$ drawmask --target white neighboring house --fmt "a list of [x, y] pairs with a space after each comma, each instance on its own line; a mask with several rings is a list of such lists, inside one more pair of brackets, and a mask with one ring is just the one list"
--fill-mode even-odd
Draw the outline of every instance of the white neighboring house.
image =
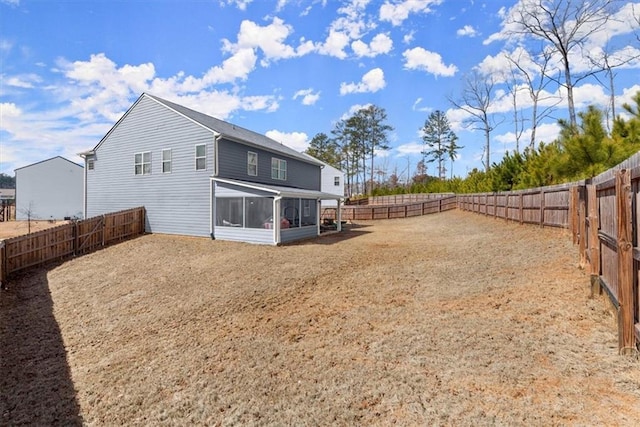
[[84, 167], [60, 156], [22, 167], [15, 170], [16, 186], [16, 220], [34, 219], [43, 220], [60, 220], [74, 217], [79, 218], [83, 217], [84, 195]]
[[[321, 172], [321, 192], [330, 194], [334, 194], [344, 198], [345, 192], [344, 172], [320, 160], [315, 159], [323, 164]], [[323, 208], [328, 207], [333, 207], [337, 206], [337, 200], [329, 199], [320, 201]], [[308, 156], [305, 152], [304, 154]]]

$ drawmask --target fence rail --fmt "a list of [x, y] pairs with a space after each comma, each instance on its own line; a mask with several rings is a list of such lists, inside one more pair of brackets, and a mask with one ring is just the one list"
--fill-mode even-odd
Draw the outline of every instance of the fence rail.
[[[341, 216], [342, 220], [372, 220], [402, 218], [431, 214], [453, 209], [457, 208], [457, 200], [455, 195], [448, 195], [440, 198], [430, 198], [426, 197], [420, 202], [406, 202], [402, 204], [395, 204], [381, 205], [382, 201], [377, 201], [377, 204], [355, 205], [343, 205], [341, 211]], [[322, 213], [322, 219], [336, 219], [336, 208], [325, 208]], [[410, 200], [406, 198], [402, 200]]]
[[0, 284], [4, 283], [9, 275], [23, 269], [68, 257], [87, 253], [121, 240], [144, 233], [145, 227], [145, 212], [144, 207], [140, 207], [73, 222], [25, 235], [7, 239], [0, 243]]
[[571, 231], [574, 244], [578, 245], [581, 265], [590, 273], [592, 293], [606, 293], [617, 312], [619, 353], [637, 353], [640, 339], [640, 225], [640, 152], [627, 161], [593, 179], [563, 185], [529, 190], [500, 193], [486, 193], [458, 196], [458, 205], [460, 209], [504, 219], [543, 226], [563, 227]]

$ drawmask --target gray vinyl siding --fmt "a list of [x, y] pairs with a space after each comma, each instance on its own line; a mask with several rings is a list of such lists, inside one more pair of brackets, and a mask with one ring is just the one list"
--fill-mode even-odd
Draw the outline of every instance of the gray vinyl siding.
[[317, 226], [313, 225], [315, 226], [300, 227], [285, 229], [281, 230], [281, 243], [285, 243], [308, 238], [314, 238], [318, 236]]
[[[280, 153], [276, 153], [222, 138], [218, 142], [218, 177], [253, 182], [270, 185], [293, 187], [311, 190], [320, 191], [321, 187], [321, 170], [319, 166], [311, 164], [292, 158]], [[271, 158], [286, 160], [287, 164], [287, 180], [282, 180], [271, 179]], [[252, 176], [248, 175], [247, 157], [248, 152], [258, 153], [258, 176]]]
[[[95, 149], [95, 169], [87, 172], [87, 217], [139, 206], [145, 206], [147, 218], [147, 231], [160, 233], [205, 236], [210, 236], [210, 177], [213, 173], [214, 157], [214, 137], [213, 132], [164, 107], [148, 97], [143, 97], [111, 131]], [[148, 175], [134, 175], [134, 154], [148, 151], [152, 154], [152, 172]], [[206, 170], [195, 171], [195, 148], [196, 144], [206, 144]], [[171, 173], [162, 173], [162, 149], [172, 149]]]
[[236, 227], [215, 227], [214, 238], [217, 240], [222, 240], [244, 242], [258, 244], [265, 244], [274, 245], [275, 243], [273, 230], [261, 229], [235, 228]]

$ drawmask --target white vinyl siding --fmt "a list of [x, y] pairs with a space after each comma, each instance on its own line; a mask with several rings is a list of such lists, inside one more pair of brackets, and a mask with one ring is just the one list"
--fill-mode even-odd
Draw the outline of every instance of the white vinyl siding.
[[279, 180], [287, 180], [287, 162], [288, 161], [276, 158], [272, 158], [271, 165], [271, 171], [272, 169], [271, 175], [272, 179]]
[[134, 167], [135, 175], [146, 175], [151, 174], [152, 170], [151, 152], [135, 153], [134, 158]]
[[162, 152], [162, 173], [171, 173], [172, 167], [172, 153], [171, 149], [163, 149]]
[[206, 145], [204, 144], [199, 144], [195, 146], [195, 170], [206, 170]]
[[258, 174], [258, 154], [254, 152], [248, 152], [247, 155], [247, 174], [250, 176], [257, 176]]

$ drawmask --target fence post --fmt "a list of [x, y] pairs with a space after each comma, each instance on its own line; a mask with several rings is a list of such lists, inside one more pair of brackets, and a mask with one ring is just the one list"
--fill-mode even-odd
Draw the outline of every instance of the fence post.
[[541, 199], [540, 202], [540, 227], [544, 227], [545, 206], [545, 193], [543, 189], [541, 189], [540, 192]]
[[633, 253], [632, 220], [632, 199], [630, 171], [623, 169], [616, 172], [615, 186], [616, 194], [617, 238], [617, 263], [619, 299], [618, 325], [619, 333], [619, 354], [631, 354], [637, 351], [635, 340], [633, 306], [634, 308], [633, 291]]
[[6, 276], [7, 278], [6, 269], [6, 246], [4, 240], [0, 240], [0, 289], [6, 289]]
[[600, 255], [599, 226], [599, 218], [597, 194], [597, 187], [593, 184], [589, 184], [587, 188], [588, 221], [589, 225], [589, 252], [590, 270], [591, 292], [591, 296], [593, 296], [597, 293], [600, 294], [602, 290], [600, 286], [599, 279], [601, 271]]
[[520, 224], [523, 224], [524, 220], [523, 215], [523, 194], [521, 193], [519, 193], [519, 201], [518, 199], [519, 207], [519, 218]]
[[578, 243], [578, 219], [577, 186], [571, 186], [569, 192], [569, 224], [572, 234], [572, 240], [574, 245]]
[[578, 227], [579, 243], [580, 263], [580, 267], [583, 268], [586, 264], [586, 238], [587, 240], [586, 231], [586, 209], [585, 190], [585, 186], [582, 185], [578, 187], [577, 195], [578, 201]]
[[498, 218], [497, 217], [498, 201], [497, 203], [498, 198], [497, 193], [494, 192], [493, 196], [494, 202], [494, 218]]

